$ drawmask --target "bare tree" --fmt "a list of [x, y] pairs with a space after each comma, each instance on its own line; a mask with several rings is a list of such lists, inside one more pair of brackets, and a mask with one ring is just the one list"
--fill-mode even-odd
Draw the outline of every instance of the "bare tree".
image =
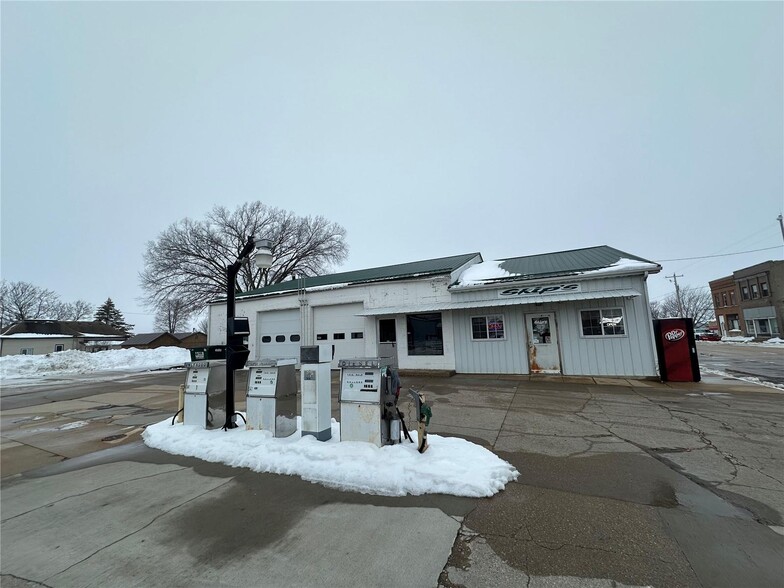
[[27, 282], [3, 282], [0, 291], [2, 315], [1, 321], [4, 327], [16, 322], [34, 319], [51, 318], [51, 315], [59, 301], [58, 297], [53, 291], [39, 287]]
[[[684, 317], [692, 318], [695, 325], [700, 325], [708, 322], [714, 315], [713, 301], [710, 292], [704, 289], [687, 286], [681, 286], [680, 294]], [[672, 293], [660, 302], [651, 302], [650, 305], [653, 318], [679, 317], [680, 312], [676, 293]]]
[[91, 318], [96, 308], [85, 300], [78, 300], [70, 303], [63, 303], [59, 302], [54, 305], [50, 314], [50, 318], [57, 320], [79, 321]]
[[344, 260], [349, 252], [343, 227], [320, 216], [300, 217], [291, 212], [267, 206], [257, 201], [244, 204], [232, 212], [221, 206], [215, 206], [204, 221], [195, 221], [186, 218], [171, 225], [154, 241], [149, 242], [144, 256], [145, 268], [139, 276], [148, 306], [158, 309], [169, 299], [180, 299], [186, 309], [193, 311], [199, 310], [210, 300], [226, 293], [226, 267], [235, 261], [250, 235], [272, 240], [273, 265], [267, 270], [258, 270], [249, 258], [245, 260], [237, 278], [237, 291], [241, 292], [280, 282], [294, 277], [318, 275]]
[[154, 328], [170, 333], [178, 332], [185, 329], [189, 320], [193, 313], [191, 309], [187, 307], [181, 299], [176, 298], [164, 301], [160, 304], [156, 312], [154, 324]]

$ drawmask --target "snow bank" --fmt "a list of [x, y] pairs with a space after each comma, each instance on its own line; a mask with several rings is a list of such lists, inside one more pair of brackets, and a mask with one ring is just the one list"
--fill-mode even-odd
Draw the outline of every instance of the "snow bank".
[[780, 390], [784, 390], [784, 384], [775, 383], [762, 380], [760, 378], [751, 376], [747, 377], [733, 375], [723, 371], [701, 367], [700, 368], [701, 372], [723, 377], [751, 383], [763, 386]]
[[[174, 454], [188, 456], [260, 472], [299, 476], [306, 480], [342, 490], [376, 495], [397, 496], [437, 493], [471, 497], [489, 497], [503, 489], [506, 484], [520, 476], [515, 468], [485, 448], [459, 438], [428, 435], [429, 448], [423, 455], [417, 452], [416, 445], [405, 441], [398, 445], [381, 447], [361, 442], [339, 442], [340, 424], [332, 418], [332, 439], [323, 443], [310, 436], [301, 437], [301, 417], [297, 417], [298, 431], [286, 438], [275, 438], [269, 431], [245, 430], [243, 425], [229, 431], [204, 429], [178, 423], [172, 426], [170, 419], [148, 427], [142, 435], [148, 446]], [[416, 431], [410, 433], [416, 442]]]
[[74, 350], [70, 350], [43, 355], [15, 355], [0, 358], [0, 377], [5, 380], [11, 379], [34, 378], [40, 376], [75, 374], [117, 370], [134, 371], [144, 371], [154, 369], [162, 369], [182, 365], [190, 360], [190, 352], [186, 349], [175, 347], [162, 347], [148, 350], [134, 349], [111, 350], [92, 353]]
[[723, 336], [721, 339], [722, 342], [729, 342], [746, 343], [754, 341], [754, 337], [750, 337], [736, 336], [735, 337]]

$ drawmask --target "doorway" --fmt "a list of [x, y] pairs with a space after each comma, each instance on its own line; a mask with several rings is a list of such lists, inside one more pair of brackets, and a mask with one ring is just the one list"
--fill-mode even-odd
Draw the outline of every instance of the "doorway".
[[378, 355], [382, 358], [389, 358], [391, 367], [398, 367], [398, 360], [396, 338], [396, 320], [393, 318], [378, 319], [378, 332], [379, 336], [378, 343]]
[[561, 373], [557, 332], [554, 313], [525, 314], [526, 325], [529, 369], [530, 373], [544, 373], [557, 374]]

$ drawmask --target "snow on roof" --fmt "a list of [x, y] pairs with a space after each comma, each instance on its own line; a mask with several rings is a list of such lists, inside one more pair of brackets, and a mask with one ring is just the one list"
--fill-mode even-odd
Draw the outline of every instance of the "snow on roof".
[[520, 274], [513, 274], [500, 267], [501, 261], [496, 260], [494, 261], [487, 261], [475, 264], [467, 268], [460, 276], [459, 280], [461, 286], [479, 285], [480, 284], [490, 282], [515, 276]]
[[69, 339], [74, 338], [70, 335], [54, 334], [32, 333], [15, 333], [13, 334], [0, 336], [0, 338], [6, 339], [19, 338], [25, 339], [28, 338], [60, 338]]
[[587, 271], [577, 272], [577, 275], [586, 276], [592, 276], [609, 274], [622, 273], [633, 271], [643, 272], [648, 271], [658, 271], [661, 267], [657, 264], [644, 262], [626, 258], [622, 258], [608, 267]]

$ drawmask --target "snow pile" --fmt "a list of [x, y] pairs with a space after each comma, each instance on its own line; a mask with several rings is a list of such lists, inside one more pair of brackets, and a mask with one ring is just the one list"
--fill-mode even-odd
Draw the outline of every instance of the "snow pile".
[[721, 339], [722, 342], [729, 342], [746, 343], [754, 341], [754, 337], [749, 337], [737, 336], [731, 337], [727, 336], [723, 336]]
[[784, 344], [784, 339], [782, 339], [778, 337], [774, 337], [764, 341], [764, 344], [772, 344], [777, 345]]
[[[323, 443], [310, 436], [301, 437], [301, 417], [297, 417], [297, 432], [287, 438], [275, 438], [269, 431], [245, 430], [243, 425], [227, 432], [220, 429], [209, 430], [177, 423], [172, 426], [170, 419], [148, 427], [142, 435], [148, 446], [174, 454], [188, 456], [260, 472], [299, 476], [305, 480], [346, 491], [389, 496], [419, 495], [433, 493], [472, 497], [488, 497], [494, 495], [520, 475], [515, 468], [485, 448], [459, 438], [428, 435], [429, 450], [419, 455], [415, 443], [404, 442], [398, 445], [381, 447], [361, 442], [339, 442], [340, 424], [332, 418], [332, 439]], [[416, 431], [411, 433], [416, 443]]]
[[190, 360], [190, 352], [186, 349], [175, 347], [163, 347], [155, 349], [143, 350], [137, 348], [102, 351], [93, 353], [71, 350], [41, 355], [15, 355], [0, 358], [0, 377], [5, 380], [12, 379], [33, 378], [43, 376], [74, 374], [119, 370], [132, 371], [142, 371], [180, 366]]
[[784, 390], [784, 384], [765, 381], [757, 377], [746, 377], [736, 376], [719, 370], [709, 369], [702, 367], [700, 369], [701, 372], [718, 376], [725, 378], [733, 379], [759, 385], [780, 390]]

